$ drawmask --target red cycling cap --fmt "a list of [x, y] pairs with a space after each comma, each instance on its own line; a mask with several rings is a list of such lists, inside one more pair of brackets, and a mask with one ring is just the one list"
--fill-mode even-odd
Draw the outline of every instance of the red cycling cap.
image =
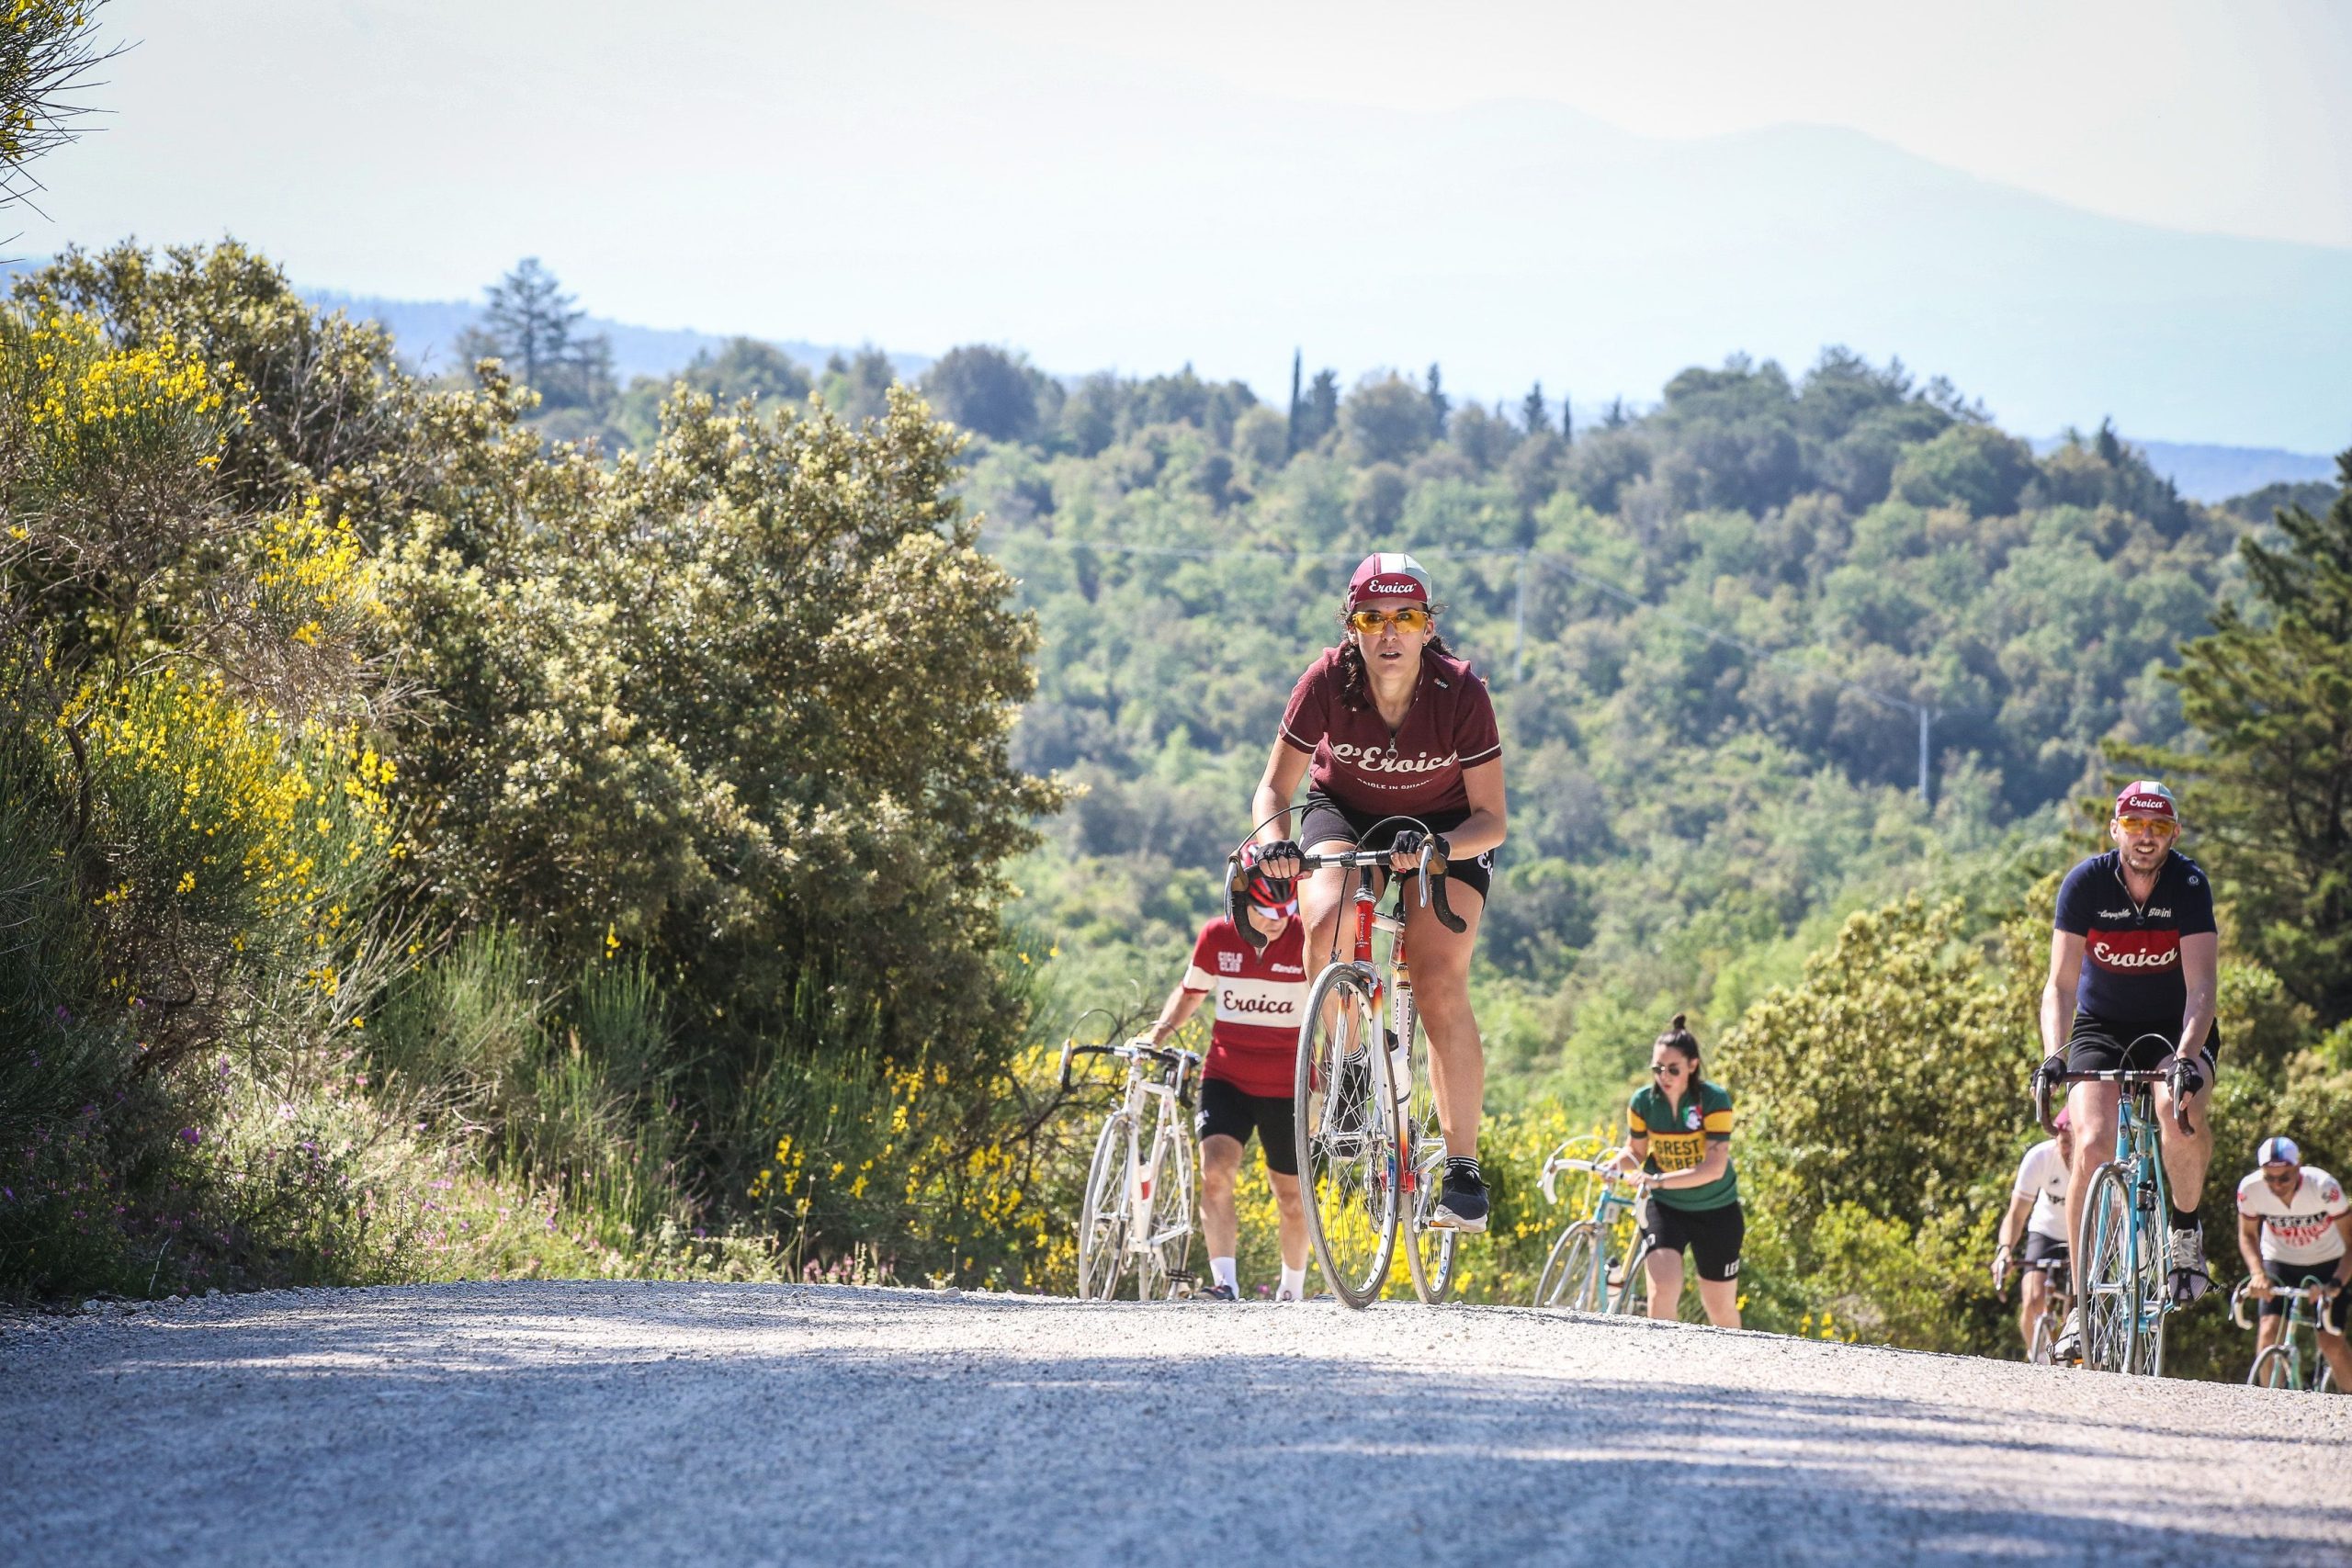
[[1371, 598], [1414, 598], [1426, 605], [1431, 597], [1428, 572], [1409, 554], [1377, 552], [1365, 558], [1350, 581], [1347, 605], [1351, 612]]
[[2116, 796], [2114, 813], [2116, 817], [2137, 816], [2177, 820], [2175, 796], [2170, 790], [2159, 782], [2144, 780], [2128, 784]]

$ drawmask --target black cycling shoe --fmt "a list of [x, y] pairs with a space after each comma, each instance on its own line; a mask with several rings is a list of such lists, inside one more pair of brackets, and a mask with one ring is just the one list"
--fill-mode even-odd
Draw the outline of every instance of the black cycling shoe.
[[1483, 1233], [1487, 1230], [1489, 1205], [1487, 1192], [1476, 1159], [1458, 1156], [1447, 1158], [1440, 1201], [1430, 1219], [1430, 1226], [1468, 1233]]
[[1207, 1287], [1194, 1290], [1190, 1299], [1195, 1301], [1232, 1303], [1239, 1299], [1238, 1292], [1234, 1288], [1218, 1283], [1213, 1283]]

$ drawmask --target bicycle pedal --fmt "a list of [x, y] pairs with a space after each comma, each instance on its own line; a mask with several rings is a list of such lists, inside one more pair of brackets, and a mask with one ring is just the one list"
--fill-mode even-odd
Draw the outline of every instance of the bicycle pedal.
[[1190, 1270], [1169, 1270], [1165, 1277], [1172, 1283], [1192, 1285], [1197, 1281], [1197, 1275]]

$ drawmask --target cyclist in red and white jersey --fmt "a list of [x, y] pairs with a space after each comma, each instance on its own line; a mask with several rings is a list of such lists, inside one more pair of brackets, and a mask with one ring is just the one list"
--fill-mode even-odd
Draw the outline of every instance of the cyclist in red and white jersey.
[[1276, 1300], [1297, 1301], [1303, 1296], [1309, 1245], [1297, 1176], [1292, 1095], [1297, 1043], [1308, 987], [1295, 886], [1253, 871], [1246, 884], [1243, 912], [1258, 942], [1247, 941], [1229, 918], [1214, 919], [1200, 931], [1185, 975], [1148, 1032], [1150, 1043], [1160, 1045], [1190, 1019], [1207, 998], [1215, 998], [1210, 1047], [1202, 1070], [1197, 1121], [1200, 1145], [1202, 1223], [1213, 1281], [1199, 1298], [1227, 1302], [1238, 1299], [1236, 1187], [1245, 1145], [1256, 1132], [1276, 1202], [1283, 1269]]
[[2055, 1135], [2032, 1145], [2022, 1158], [2013, 1184], [2012, 1201], [2001, 1222], [1991, 1272], [1996, 1292], [2003, 1291], [2013, 1259], [2022, 1264], [2018, 1327], [2029, 1354], [2032, 1350], [2034, 1332], [2047, 1304], [2051, 1278], [2040, 1265], [2048, 1262], [2064, 1268], [2071, 1251], [2064, 1227], [2064, 1201], [2071, 1176], [2072, 1145], [2071, 1117], [2063, 1108], [2053, 1120]]
[[[1418, 898], [1407, 899], [1407, 935], [1419, 1010], [1430, 1042], [1432, 1086], [1449, 1158], [1432, 1225], [1476, 1232], [1486, 1229], [1488, 1203], [1476, 1153], [1484, 1083], [1483, 1049], [1468, 994], [1468, 973], [1478, 924], [1489, 892], [1494, 852], [1507, 836], [1500, 733], [1485, 682], [1439, 638], [1428, 573], [1408, 554], [1379, 553], [1366, 558], [1351, 577], [1342, 615], [1343, 640], [1319, 656], [1295, 686], [1253, 803], [1253, 818], [1262, 824], [1254, 858], [1272, 876], [1296, 876], [1301, 846], [1319, 853], [1363, 847], [1391, 849], [1394, 872], [1413, 872], [1427, 834], [1446, 870], [1452, 907], [1465, 930], [1448, 931]], [[1318, 968], [1336, 953], [1348, 874], [1329, 867], [1307, 880], [1301, 889], [1309, 966]], [[1310, 789], [1295, 839], [1286, 827], [1294, 794], [1304, 776]]]
[[2331, 1297], [2319, 1317], [2318, 1346], [2332, 1366], [2337, 1389], [2352, 1393], [2352, 1351], [2342, 1330], [2342, 1292], [2352, 1280], [2352, 1203], [2341, 1184], [2326, 1171], [2301, 1162], [2301, 1152], [2291, 1137], [2271, 1136], [2257, 1147], [2257, 1168], [2241, 1180], [2236, 1193], [2240, 1252], [2249, 1269], [2248, 1292], [2259, 1302], [2256, 1355], [2278, 1341], [2284, 1322], [2285, 1305], [2273, 1295], [2274, 1288], [2317, 1285]]

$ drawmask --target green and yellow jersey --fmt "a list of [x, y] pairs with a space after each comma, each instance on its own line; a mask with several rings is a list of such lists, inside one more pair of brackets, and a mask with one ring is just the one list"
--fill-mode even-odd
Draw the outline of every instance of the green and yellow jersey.
[[[1657, 1173], [1671, 1173], [1701, 1165], [1709, 1142], [1728, 1142], [1734, 1124], [1733, 1100], [1725, 1089], [1703, 1080], [1678, 1107], [1655, 1083], [1642, 1088], [1633, 1098], [1628, 1116], [1629, 1136], [1648, 1138], [1645, 1169]], [[1738, 1202], [1736, 1172], [1727, 1166], [1723, 1177], [1701, 1186], [1654, 1190], [1651, 1201], [1684, 1211], [1704, 1211]]]

